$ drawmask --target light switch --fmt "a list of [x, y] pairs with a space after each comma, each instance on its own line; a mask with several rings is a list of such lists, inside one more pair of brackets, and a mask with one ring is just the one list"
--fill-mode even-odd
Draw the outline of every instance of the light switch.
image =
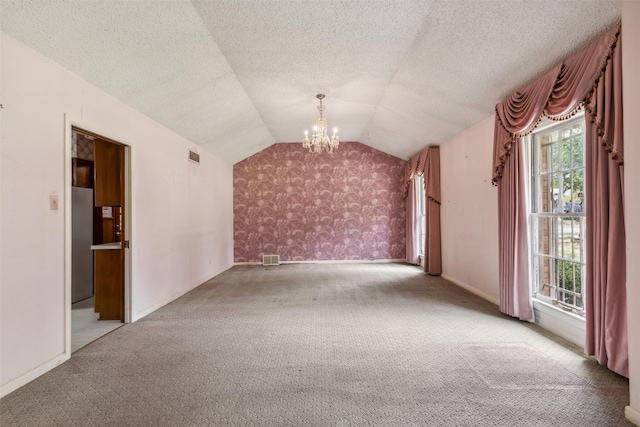
[[58, 195], [50, 195], [50, 210], [58, 210], [59, 208], [59, 204]]

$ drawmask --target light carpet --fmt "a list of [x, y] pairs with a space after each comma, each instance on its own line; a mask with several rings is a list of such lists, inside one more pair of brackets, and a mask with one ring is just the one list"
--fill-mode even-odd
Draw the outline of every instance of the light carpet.
[[625, 426], [624, 407], [629, 402], [628, 381], [582, 355], [582, 350], [535, 326], [500, 315], [497, 307], [439, 277], [426, 276], [418, 267], [399, 264], [301, 264], [273, 267], [237, 266], [135, 323], [124, 326], [78, 351], [71, 360], [0, 400], [0, 424], [4, 426], [228, 426]]

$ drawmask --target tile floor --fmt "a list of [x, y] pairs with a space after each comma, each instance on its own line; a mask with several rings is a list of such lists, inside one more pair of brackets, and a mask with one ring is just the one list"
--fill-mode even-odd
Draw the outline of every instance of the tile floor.
[[72, 353], [101, 337], [125, 324], [115, 320], [108, 320], [98, 321], [99, 314], [94, 312], [93, 305], [93, 297], [79, 302], [72, 305], [72, 318], [71, 351]]

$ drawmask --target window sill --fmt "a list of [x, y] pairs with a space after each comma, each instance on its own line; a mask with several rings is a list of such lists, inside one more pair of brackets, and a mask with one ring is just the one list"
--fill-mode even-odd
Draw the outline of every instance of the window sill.
[[535, 319], [535, 323], [541, 327], [583, 348], [584, 348], [586, 329], [586, 322], [584, 318], [573, 313], [567, 312], [548, 303], [540, 300], [534, 299], [533, 304]]

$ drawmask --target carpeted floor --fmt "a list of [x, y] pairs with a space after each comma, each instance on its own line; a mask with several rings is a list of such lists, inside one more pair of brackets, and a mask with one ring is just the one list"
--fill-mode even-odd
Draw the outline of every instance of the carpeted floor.
[[628, 381], [585, 357], [580, 349], [532, 325], [500, 315], [497, 307], [438, 277], [427, 276], [416, 267], [398, 264], [301, 264], [272, 267], [237, 266], [138, 322], [124, 326], [75, 353], [71, 360], [0, 400], [0, 426], [226, 426], [599, 426], [631, 426], [624, 418], [624, 408], [628, 401]]

